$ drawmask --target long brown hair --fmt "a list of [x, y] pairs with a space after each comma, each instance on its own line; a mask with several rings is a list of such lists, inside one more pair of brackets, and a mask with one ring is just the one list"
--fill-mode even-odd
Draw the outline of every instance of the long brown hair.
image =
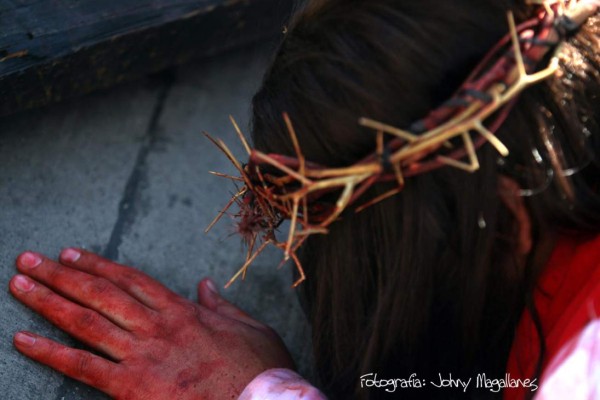
[[[357, 214], [347, 213], [331, 227], [330, 234], [311, 238], [302, 249], [301, 259], [309, 279], [299, 288], [312, 325], [316, 369], [322, 388], [333, 398], [373, 398], [387, 394], [382, 390], [359, 390], [359, 376], [376, 371], [381, 378], [407, 378], [415, 372], [419, 379], [436, 379], [439, 373], [467, 378], [483, 372], [502, 377], [516, 324], [529, 299], [539, 268], [530, 260], [525, 267], [515, 260], [515, 222], [498, 195], [498, 176], [509, 175], [526, 188], [542, 188], [526, 201], [534, 222], [533, 237], [538, 240], [543, 230], [600, 231], [600, 198], [598, 194], [600, 63], [598, 18], [593, 18], [566, 46], [559, 76], [524, 93], [498, 135], [512, 153], [500, 166], [496, 151], [487, 145], [479, 151], [481, 169], [473, 174], [447, 167], [408, 180], [403, 193]], [[367, 116], [405, 129], [449, 97], [485, 53], [507, 31], [506, 10], [513, 7], [522, 18], [527, 11], [508, 0], [405, 1], [397, 0], [312, 0], [295, 15], [253, 102], [253, 138], [255, 147], [264, 152], [294, 154], [281, 114], [288, 111], [307, 159], [329, 166], [350, 165], [375, 149], [374, 133], [360, 127], [357, 118]], [[463, 392], [433, 391], [424, 388], [394, 393], [406, 397], [451, 397]], [[569, 167], [577, 167], [569, 177], [563, 170]], [[373, 194], [386, 190], [378, 186]]]

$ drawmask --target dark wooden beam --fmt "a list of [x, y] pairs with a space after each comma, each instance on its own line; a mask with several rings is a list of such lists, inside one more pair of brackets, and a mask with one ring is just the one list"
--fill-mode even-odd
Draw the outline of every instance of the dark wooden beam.
[[290, 13], [292, 0], [50, 0], [0, 0], [0, 116], [73, 97], [186, 62], [192, 58], [206, 57], [229, 48], [280, 35], [285, 21]]

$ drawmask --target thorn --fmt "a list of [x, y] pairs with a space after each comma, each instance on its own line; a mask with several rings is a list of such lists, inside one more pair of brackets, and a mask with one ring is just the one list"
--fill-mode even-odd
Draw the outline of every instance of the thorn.
[[476, 121], [474, 128], [476, 130], [489, 142], [490, 142], [503, 157], [509, 156], [509, 151], [507, 147], [490, 131], [479, 121]]
[[239, 197], [244, 195], [246, 193], [247, 189], [244, 187], [230, 199], [226, 206], [221, 210], [205, 230], [204, 232], [205, 234], [209, 232], [214, 226], [222, 217], [222, 216], [226, 214], [227, 210], [236, 202]]
[[239, 126], [232, 115], [229, 116], [231, 123], [232, 123], [237, 134], [248, 155], [252, 154], [251, 153], [251, 149], [244, 135]]
[[267, 239], [252, 256], [251, 258], [246, 261], [244, 265], [240, 268], [234, 276], [229, 280], [225, 286], [225, 289], [229, 288], [233, 283], [240, 275], [245, 274], [246, 269], [247, 269], [260, 253], [265, 249], [267, 245], [271, 243], [271, 241]]
[[379, 131], [383, 131], [384, 132], [400, 138], [408, 142], [412, 142], [417, 141], [418, 137], [410, 132], [397, 128], [393, 126], [382, 123], [368, 118], [363, 117], [359, 119], [359, 125], [366, 127]]
[[305, 159], [302, 153], [296, 133], [288, 113], [284, 111], [283, 117], [287, 127], [290, 137], [292, 141], [297, 158], [299, 162], [299, 174], [305, 177]]
[[461, 135], [465, 144], [465, 148], [469, 157], [470, 163], [461, 162], [448, 157], [442, 156], [437, 157], [439, 161], [445, 164], [471, 173], [479, 169], [479, 163], [472, 140], [468, 132], [463, 132]]
[[297, 216], [299, 208], [299, 199], [295, 198], [293, 204], [291, 215], [290, 228], [286, 245], [284, 256], [286, 261], [290, 258], [290, 252], [295, 235], [297, 220]]
[[236, 181], [245, 182], [243, 178], [239, 177], [237, 177], [221, 173], [212, 171], [209, 171], [209, 174], [219, 177], [228, 179]]
[[401, 192], [402, 188], [396, 188], [392, 190], [383, 194], [368, 202], [356, 208], [355, 213], [359, 213], [370, 207], [387, 199], [396, 195]]
[[507, 15], [509, 26], [510, 34], [512, 39], [515, 59], [519, 73], [519, 76], [526, 76], [527, 74], [523, 60], [522, 52], [521, 51], [519, 39], [515, 23], [513, 12], [508, 10]]

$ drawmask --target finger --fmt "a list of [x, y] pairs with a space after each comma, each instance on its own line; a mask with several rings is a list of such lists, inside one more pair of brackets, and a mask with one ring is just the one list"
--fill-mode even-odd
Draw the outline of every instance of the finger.
[[17, 267], [20, 272], [29, 276], [42, 283], [66, 297], [78, 303], [97, 311], [115, 324], [127, 330], [132, 330], [143, 327], [150, 318], [150, 314], [154, 312], [106, 279], [99, 277], [71, 268], [66, 267], [52, 260], [35, 253], [27, 252], [20, 255], [17, 259]]
[[133, 346], [133, 338], [131, 334], [118, 327], [93, 310], [85, 308], [70, 301], [55, 293], [41, 284], [23, 275], [17, 275], [10, 282], [9, 287], [11, 292], [16, 298], [27, 306], [47, 319], [59, 328], [92, 347], [97, 349], [115, 359], [120, 360], [130, 353]]
[[198, 284], [198, 302], [203, 306], [221, 315], [241, 322], [261, 330], [268, 329], [265, 325], [255, 320], [246, 313], [231, 303], [226, 300], [220, 295], [216, 286], [210, 278], [206, 278]]
[[163, 309], [178, 297], [177, 295], [155, 280], [143, 273], [133, 268], [118, 264], [94, 254], [81, 249], [64, 249], [60, 256], [61, 263], [87, 273], [105, 278], [113, 283], [120, 288], [134, 297], [145, 305], [154, 309]]
[[32, 359], [48, 366], [68, 376], [100, 390], [113, 397], [117, 396], [116, 387], [123, 380], [119, 376], [122, 370], [121, 366], [89, 352], [68, 347], [46, 338], [27, 332], [18, 332], [14, 338], [14, 345], [21, 353]]

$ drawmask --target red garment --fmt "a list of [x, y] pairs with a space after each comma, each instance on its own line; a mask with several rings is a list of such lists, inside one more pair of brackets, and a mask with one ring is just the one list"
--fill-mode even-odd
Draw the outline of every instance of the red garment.
[[[543, 336], [546, 342], [546, 348], [542, 371], [544, 371], [548, 364], [561, 348], [582, 331], [592, 319], [600, 317], [600, 235], [593, 237], [583, 238], [563, 237], [559, 240], [540, 278], [534, 293], [534, 301], [539, 314]], [[539, 353], [539, 339], [529, 312], [525, 311], [517, 327], [506, 370], [511, 379], [525, 379], [533, 376]], [[523, 387], [505, 388], [504, 395], [505, 400], [523, 399], [529, 390]]]

